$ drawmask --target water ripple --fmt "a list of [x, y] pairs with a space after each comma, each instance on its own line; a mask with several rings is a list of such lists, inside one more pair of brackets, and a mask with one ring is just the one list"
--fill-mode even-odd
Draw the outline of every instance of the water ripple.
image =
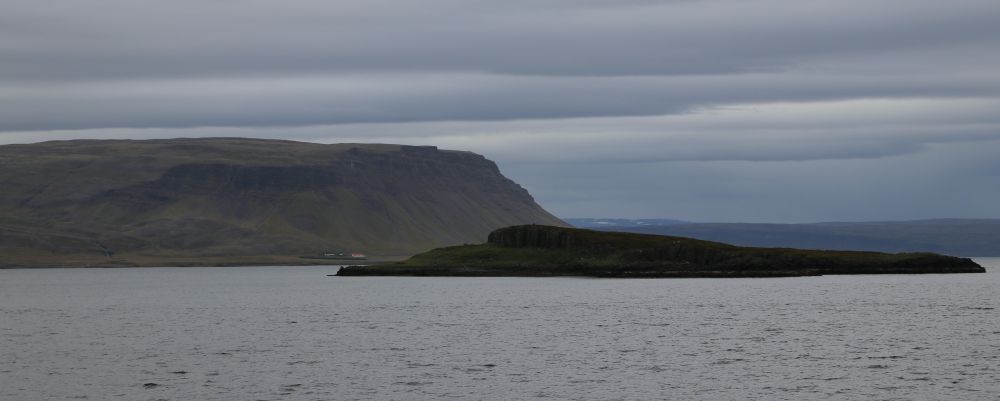
[[924, 399], [975, 400], [1000, 398], [1000, 319], [993, 318], [1000, 303], [1000, 272], [975, 275], [858, 276], [765, 279], [618, 280], [486, 278], [326, 278], [331, 268], [262, 268], [17, 270], [0, 271], [0, 399], [23, 400], [75, 399], [120, 400], [190, 399], [337, 400], [540, 399], [608, 400], [681, 399]]

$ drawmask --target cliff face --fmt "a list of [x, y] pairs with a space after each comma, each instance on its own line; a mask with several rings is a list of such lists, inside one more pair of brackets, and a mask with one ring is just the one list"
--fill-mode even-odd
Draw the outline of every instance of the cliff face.
[[537, 205], [527, 191], [501, 174], [493, 162], [473, 153], [412, 146], [344, 144], [328, 145], [252, 139], [179, 139], [140, 141], [70, 141], [0, 147], [0, 251], [6, 256], [0, 265], [163, 264], [175, 261], [198, 264], [198, 259], [255, 258], [292, 258], [334, 250], [363, 252], [372, 255], [407, 255], [435, 247], [479, 241], [495, 228], [524, 223], [564, 224]]

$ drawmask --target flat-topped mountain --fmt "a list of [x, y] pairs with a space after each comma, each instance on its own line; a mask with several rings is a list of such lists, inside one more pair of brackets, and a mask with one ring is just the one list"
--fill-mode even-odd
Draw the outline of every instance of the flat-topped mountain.
[[359, 252], [374, 256], [404, 256], [435, 247], [474, 242], [501, 226], [532, 223], [561, 225], [565, 224], [538, 206], [527, 191], [501, 174], [494, 162], [471, 152], [440, 150], [434, 147], [373, 144], [319, 144], [288, 141], [234, 138], [154, 140], [79, 140], [0, 146], [0, 266], [159, 265], [267, 263], [302, 263], [301, 255], [317, 255], [331, 251]]
[[606, 277], [754, 277], [838, 274], [942, 273], [962, 273], [985, 272], [983, 268], [969, 259], [926, 253], [909, 253], [893, 254], [869, 252], [804, 250], [781, 248], [750, 248], [687, 238], [629, 233], [597, 231], [540, 225], [523, 225], [500, 229], [491, 233], [485, 244], [441, 248], [417, 255], [405, 261], [368, 266], [352, 266], [341, 268], [337, 275], [492, 276], [583, 276]]

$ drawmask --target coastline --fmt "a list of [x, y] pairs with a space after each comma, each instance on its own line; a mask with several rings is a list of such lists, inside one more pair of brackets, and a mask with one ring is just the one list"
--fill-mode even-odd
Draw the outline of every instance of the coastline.
[[[8, 260], [0, 263], [0, 270], [21, 269], [76, 268], [138, 268], [161, 267], [219, 267], [262, 266], [321, 266], [340, 265], [359, 262], [355, 260], [311, 259], [294, 256], [262, 256], [258, 257], [212, 257], [198, 258], [194, 257], [174, 258], [140, 257], [107, 260], [93, 259], [58, 259], [50, 258], [31, 260]], [[381, 256], [368, 258], [365, 262], [376, 263], [389, 263], [403, 260], [407, 256]]]

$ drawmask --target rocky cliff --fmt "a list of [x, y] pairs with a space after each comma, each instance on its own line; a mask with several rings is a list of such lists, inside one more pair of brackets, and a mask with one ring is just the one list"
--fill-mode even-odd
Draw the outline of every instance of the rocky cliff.
[[473, 153], [414, 146], [357, 144], [326, 145], [286, 141], [228, 138], [131, 141], [65, 141], [0, 147], [0, 265], [13, 266], [300, 263], [299, 255], [313, 255], [332, 250], [361, 252], [376, 256], [404, 256], [435, 247], [474, 242], [496, 228], [523, 223], [564, 224], [537, 205], [525, 189], [503, 176], [493, 162]]

